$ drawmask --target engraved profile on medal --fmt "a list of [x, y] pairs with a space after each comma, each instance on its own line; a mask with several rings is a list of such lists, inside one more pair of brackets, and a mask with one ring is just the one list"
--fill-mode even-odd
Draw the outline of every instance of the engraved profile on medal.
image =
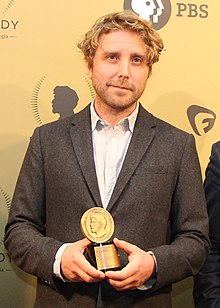
[[94, 213], [90, 215], [90, 224], [91, 232], [98, 238], [100, 238], [106, 235], [107, 231], [106, 230], [107, 222], [106, 218], [102, 215], [100, 214]]
[[95, 208], [91, 208], [84, 213], [81, 219], [81, 224], [80, 222], [81, 229], [85, 237], [86, 237], [91, 241], [95, 243], [103, 243], [109, 240], [113, 234], [114, 230], [114, 221], [110, 213], [106, 210], [100, 207], [93, 207]]

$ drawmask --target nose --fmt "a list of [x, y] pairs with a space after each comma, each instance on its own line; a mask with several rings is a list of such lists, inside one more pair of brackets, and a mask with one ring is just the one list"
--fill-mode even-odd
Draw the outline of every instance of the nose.
[[122, 60], [121, 60], [119, 64], [119, 73], [118, 71], [119, 77], [124, 78], [129, 78], [130, 70], [130, 65], [128, 60], [126, 59]]

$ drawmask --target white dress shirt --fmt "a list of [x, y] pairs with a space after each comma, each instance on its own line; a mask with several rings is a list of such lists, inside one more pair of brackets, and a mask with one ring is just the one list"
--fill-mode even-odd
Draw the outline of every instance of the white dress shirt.
[[114, 126], [109, 125], [106, 121], [101, 119], [94, 110], [94, 106], [92, 102], [90, 109], [91, 111], [92, 137], [93, 145], [93, 149], [96, 171], [97, 179], [103, 207], [106, 208], [108, 204], [110, 199], [119, 174], [123, 164], [132, 135], [134, 128], [135, 123], [137, 116], [139, 105], [139, 103], [133, 113], [127, 117], [123, 119]]

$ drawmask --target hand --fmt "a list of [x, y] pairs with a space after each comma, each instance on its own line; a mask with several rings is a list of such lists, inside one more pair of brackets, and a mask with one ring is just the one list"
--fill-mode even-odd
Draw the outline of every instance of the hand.
[[96, 269], [88, 262], [83, 254], [87, 246], [92, 243], [87, 239], [85, 238], [83, 239], [71, 244], [66, 248], [63, 254], [61, 261], [61, 268], [62, 272], [66, 279], [67, 279], [73, 282], [83, 282], [92, 283], [97, 282], [103, 279], [105, 279], [105, 274], [100, 271]]
[[139, 287], [148, 280], [151, 276], [155, 269], [155, 265], [154, 258], [150, 254], [136, 246], [122, 240], [114, 239], [114, 244], [119, 248], [124, 250], [128, 255], [128, 259], [129, 263], [122, 270], [118, 271], [106, 271], [105, 275], [108, 281], [116, 290], [120, 291], [128, 289], [135, 289]]

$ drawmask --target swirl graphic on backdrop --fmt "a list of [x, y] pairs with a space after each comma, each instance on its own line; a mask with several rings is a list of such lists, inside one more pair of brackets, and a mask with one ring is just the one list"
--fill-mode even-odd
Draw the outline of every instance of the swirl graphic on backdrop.
[[[76, 107], [78, 103], [79, 99], [77, 92], [73, 89], [66, 85], [58, 85], [54, 87], [53, 92], [54, 97], [51, 103], [52, 105], [52, 111], [54, 114], [57, 113], [59, 114], [59, 119], [64, 118], [68, 116], [70, 116], [74, 114], [74, 110]], [[40, 91], [43, 84], [47, 76], [47, 74], [46, 74], [40, 78], [34, 87], [31, 97], [31, 107], [33, 115], [39, 126], [43, 124], [43, 122], [40, 115], [39, 108], [39, 103]], [[89, 89], [92, 100], [95, 96], [95, 92], [90, 80], [85, 76], [83, 76]]]
[[169, 0], [147, 0], [149, 1], [143, 0], [124, 0], [124, 10], [130, 10], [134, 12], [140, 16], [141, 18], [146, 20], [152, 22], [154, 29], [158, 30], [165, 26], [168, 22], [170, 18], [171, 14], [171, 1]]
[[15, 0], [10, 0], [6, 6], [6, 7], [3, 12], [4, 15], [15, 3]]
[[1, 18], [0, 23], [0, 39], [1, 41], [5, 41], [9, 39], [17, 39], [18, 37], [18, 33], [17, 31], [20, 25], [20, 20], [18, 20], [15, 16], [15, 14], [14, 13], [12, 18], [12, 16], [6, 16], [9, 14], [7, 14], [14, 5], [15, 4], [15, 0], [12, 0], [8, 1], [4, 1], [8, 3], [3, 5], [1, 3], [1, 8], [2, 8], [0, 13], [3, 15], [7, 15], [3, 17], [5, 18]]
[[[216, 120], [216, 116], [215, 112], [207, 108], [196, 105], [192, 105], [188, 107], [187, 112], [188, 119], [193, 130], [196, 135], [201, 136], [201, 134], [199, 131], [199, 125], [202, 124], [203, 126], [203, 130], [205, 134], [212, 129], [214, 125]], [[202, 118], [201, 123], [196, 123], [198, 122], [197, 119], [199, 115], [203, 117]], [[206, 126], [203, 125], [205, 124]]]
[[[7, 220], [8, 215], [10, 210], [11, 203], [11, 199], [8, 194], [4, 191], [2, 187], [0, 187], [0, 204], [1, 208], [3, 205], [3, 209], [1, 209], [1, 213], [3, 213], [0, 218], [0, 225], [2, 226], [0, 242], [0, 274], [6, 272], [12, 271], [11, 264], [10, 266], [11, 260], [6, 251], [4, 247], [4, 229], [5, 223]], [[7, 211], [7, 212], [5, 211], [6, 209]]]
[[40, 89], [43, 82], [46, 77], [46, 75], [42, 76], [44, 77], [41, 77], [35, 86], [33, 92], [32, 91], [31, 103], [31, 107], [34, 117], [39, 125], [41, 125], [43, 124], [40, 117], [39, 110], [39, 106], [38, 101]]
[[88, 79], [84, 74], [84, 78], [86, 82], [90, 92], [91, 98], [92, 99], [96, 98], [95, 97], [95, 91], [92, 84], [90, 79]]
[[[7, 193], [1, 188], [3, 187], [0, 187], [0, 191], [3, 197], [4, 200], [3, 204], [4, 202], [4, 206], [6, 206], [8, 214], [9, 214], [10, 210], [11, 203], [11, 199]], [[0, 243], [3, 244], [4, 238], [4, 236], [2, 236], [0, 240]]]

